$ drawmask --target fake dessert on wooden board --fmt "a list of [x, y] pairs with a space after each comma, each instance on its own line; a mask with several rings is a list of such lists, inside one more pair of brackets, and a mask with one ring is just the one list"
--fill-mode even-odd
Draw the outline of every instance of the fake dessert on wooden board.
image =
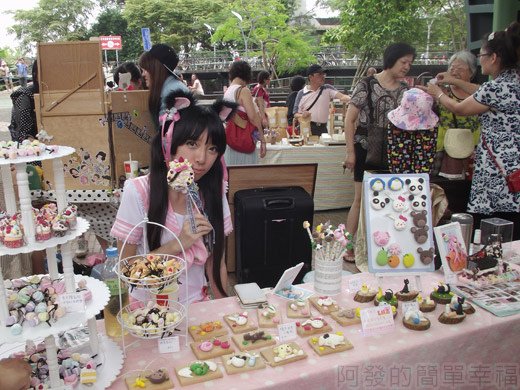
[[228, 331], [224, 327], [221, 321], [210, 321], [208, 322], [202, 323], [199, 325], [192, 325], [188, 327], [188, 331], [193, 340], [198, 341], [206, 340], [211, 339], [222, 336], [227, 335]]
[[456, 311], [452, 311], [450, 305], [451, 304], [446, 304], [445, 307], [444, 312], [440, 315], [438, 319], [440, 323], [447, 324], [457, 324], [463, 321], [466, 317], [466, 315], [463, 310], [462, 305], [457, 306], [457, 307]]
[[322, 314], [329, 314], [333, 312], [338, 310], [339, 308], [335, 300], [329, 296], [314, 296], [310, 298], [309, 299], [309, 300], [314, 307]]
[[435, 301], [434, 301], [429, 297], [425, 298], [424, 299], [420, 293], [416, 298], [416, 300], [419, 305], [420, 310], [423, 312], [430, 312], [434, 311], [437, 305]]
[[307, 299], [298, 299], [287, 302], [287, 307], [286, 314], [288, 318], [309, 318], [311, 314], [309, 303]]
[[387, 289], [383, 295], [383, 293], [381, 288], [379, 288], [379, 290], [374, 301], [375, 306], [379, 306], [380, 304], [384, 302], [396, 307], [397, 309], [398, 305], [398, 301], [396, 296], [391, 289]]
[[355, 297], [354, 296], [354, 301], [362, 303], [368, 302], [372, 301], [375, 297], [377, 293], [377, 290], [370, 287], [366, 284], [362, 284], [362, 285], [359, 291], [357, 291]]
[[439, 304], [447, 304], [451, 303], [452, 298], [454, 294], [451, 291], [449, 284], [438, 283], [440, 284], [436, 287], [434, 289], [430, 295], [430, 298]]
[[145, 370], [138, 374], [130, 374], [124, 378], [128, 389], [133, 390], [147, 389], [154, 390], [166, 390], [174, 388], [174, 386], [165, 368], [163, 368], [153, 371], [149, 370]]
[[347, 326], [361, 323], [360, 314], [360, 308], [358, 307], [356, 308], [347, 308], [338, 310], [338, 311], [331, 313], [331, 317], [342, 326]]
[[293, 342], [289, 342], [273, 347], [271, 347], [261, 350], [261, 354], [264, 358], [269, 366], [277, 366], [286, 364], [307, 358], [307, 356], [301, 347], [297, 343]]
[[270, 304], [261, 304], [257, 311], [258, 317], [258, 326], [262, 328], [275, 328], [281, 323], [280, 314], [275, 306]]
[[261, 348], [267, 346], [276, 344], [274, 337], [269, 333], [265, 331], [252, 331], [247, 333], [234, 335], [232, 338], [234, 342], [241, 351], [248, 351]]
[[454, 295], [451, 301], [450, 306], [451, 310], [456, 312], [460, 305], [462, 306], [462, 309], [465, 314], [471, 314], [475, 313], [475, 309], [471, 304], [466, 301], [464, 297], [459, 297], [455, 295]]
[[236, 334], [251, 331], [257, 329], [257, 326], [250, 320], [248, 312], [245, 311], [240, 313], [234, 313], [224, 316], [224, 321], [228, 324], [232, 331], [232, 332]]
[[321, 356], [339, 352], [342, 352], [353, 348], [353, 346], [344, 336], [342, 332], [337, 332], [335, 333], [326, 333], [322, 335], [309, 338], [309, 344], [317, 354]]
[[216, 363], [210, 360], [203, 361], [201, 360], [190, 362], [183, 366], [176, 369], [175, 372], [181, 386], [185, 386], [193, 384], [200, 383], [215, 379], [222, 378], [223, 376], [222, 372], [218, 367]]
[[261, 358], [259, 353], [255, 352], [244, 352], [240, 353], [236, 353], [222, 356], [222, 361], [227, 374], [232, 375], [249, 371], [254, 370], [261, 369], [266, 367], [264, 360]]
[[330, 332], [332, 329], [325, 319], [322, 317], [312, 317], [302, 322], [296, 322], [297, 332], [300, 336], [304, 337], [312, 335], [326, 332]]
[[414, 290], [410, 290], [409, 285], [409, 281], [408, 279], [404, 279], [404, 286], [400, 291], [396, 293], [396, 296], [399, 301], [410, 301], [416, 298], [419, 293], [418, 291]]
[[198, 359], [205, 360], [210, 359], [227, 354], [234, 352], [234, 348], [230, 345], [230, 341], [226, 338], [215, 338], [215, 339], [197, 342], [190, 343], [190, 346], [193, 352]]
[[410, 309], [406, 311], [406, 312], [403, 318], [403, 325], [407, 328], [412, 330], [423, 331], [429, 329], [431, 324], [428, 318], [426, 318], [421, 310], [414, 309]]

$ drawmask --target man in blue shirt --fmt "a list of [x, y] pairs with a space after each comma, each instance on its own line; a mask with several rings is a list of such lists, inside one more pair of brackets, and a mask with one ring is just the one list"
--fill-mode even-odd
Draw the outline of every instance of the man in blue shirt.
[[20, 58], [17, 62], [16, 64], [19, 81], [21, 87], [27, 87], [27, 82], [28, 68], [26, 63], [25, 62], [24, 58]]

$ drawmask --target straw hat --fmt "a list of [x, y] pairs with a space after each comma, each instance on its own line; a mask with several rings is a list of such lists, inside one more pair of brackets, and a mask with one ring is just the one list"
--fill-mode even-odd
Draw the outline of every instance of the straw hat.
[[433, 99], [430, 95], [417, 88], [412, 88], [412, 89], [405, 91], [399, 107], [393, 110], [388, 113], [388, 119], [397, 127], [404, 130], [420, 130], [431, 129], [435, 127], [439, 119], [437, 115], [432, 111]]

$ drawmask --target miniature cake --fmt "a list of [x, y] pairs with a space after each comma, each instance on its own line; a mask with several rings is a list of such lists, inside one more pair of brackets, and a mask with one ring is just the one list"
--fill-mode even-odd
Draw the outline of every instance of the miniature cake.
[[409, 285], [409, 281], [408, 279], [404, 279], [404, 286], [402, 290], [396, 293], [396, 296], [399, 301], [410, 301], [415, 299], [419, 293], [419, 292], [414, 290], [410, 291], [408, 285]]
[[406, 310], [403, 320], [403, 325], [408, 329], [421, 331], [429, 329], [430, 325], [430, 321], [425, 317], [421, 310], [414, 309]]
[[361, 323], [360, 314], [360, 308], [358, 307], [354, 309], [341, 309], [336, 312], [331, 313], [331, 317], [342, 326], [347, 326]]
[[18, 248], [22, 247], [24, 243], [23, 238], [22, 227], [15, 220], [11, 220], [10, 224], [6, 225], [4, 228], [4, 245], [9, 248]]
[[44, 217], [40, 217], [36, 220], [35, 229], [35, 235], [36, 241], [45, 241], [51, 238], [52, 237], [52, 233], [50, 223], [43, 218]]
[[307, 358], [307, 356], [301, 347], [297, 344], [293, 342], [282, 344], [271, 348], [262, 349], [261, 353], [268, 365], [273, 366], [277, 366], [286, 364]]
[[354, 301], [362, 303], [368, 302], [372, 301], [375, 297], [377, 293], [377, 291], [369, 287], [365, 284], [362, 284], [361, 288], [358, 292], [357, 290], [355, 297], [354, 296]]
[[309, 298], [309, 300], [314, 307], [322, 314], [329, 314], [335, 311], [339, 310], [339, 308], [335, 300], [328, 296], [322, 296], [318, 297], [313, 297]]
[[147, 370], [144, 371], [139, 374], [132, 374], [125, 377], [125, 381], [128, 389], [131, 390], [147, 389], [156, 390], [168, 390], [173, 388], [174, 386], [170, 378], [166, 369], [162, 368], [155, 371]]
[[277, 311], [276, 307], [270, 304], [262, 304], [257, 311], [258, 315], [258, 326], [262, 328], [274, 328], [278, 326], [281, 322], [279, 313]]
[[73, 205], [68, 205], [65, 209], [61, 214], [62, 217], [71, 229], [75, 228], [77, 224], [77, 206]]
[[465, 298], [454, 295], [451, 301], [450, 306], [450, 307], [452, 311], [457, 311], [458, 305], [462, 305], [462, 309], [465, 314], [471, 314], [475, 313], [475, 309], [470, 303], [466, 302]]
[[435, 310], [437, 303], [428, 297], [425, 299], [423, 299], [422, 295], [419, 294], [416, 298], [416, 300], [419, 305], [420, 310], [423, 312], [431, 312]]
[[240, 313], [235, 313], [228, 315], [224, 316], [224, 319], [231, 329], [233, 333], [241, 333], [251, 331], [256, 329], [257, 327], [250, 321], [249, 316], [247, 311]]
[[145, 307], [136, 309], [130, 312], [123, 312], [122, 317], [126, 329], [127, 329], [135, 335], [139, 337], [147, 337], [161, 335], [165, 334], [180, 321], [181, 317], [180, 313], [167, 307], [159, 305], [152, 301], [148, 301]]
[[66, 235], [69, 229], [69, 227], [66, 221], [58, 216], [52, 222], [52, 231], [54, 236], [57, 237], [62, 237]]
[[205, 360], [235, 352], [231, 346], [229, 341], [226, 337], [222, 339], [216, 338], [212, 340], [200, 341], [191, 343], [190, 346], [193, 352], [198, 359]]
[[297, 333], [303, 337], [321, 333], [330, 332], [332, 329], [328, 323], [326, 322], [324, 318], [320, 317], [313, 317], [301, 323], [296, 321]]
[[313, 337], [309, 338], [309, 344], [317, 354], [321, 356], [344, 351], [348, 350], [353, 348], [353, 346], [344, 336], [342, 332], [338, 332], [334, 333], [326, 333], [318, 337]]
[[276, 344], [274, 337], [270, 334], [263, 331], [258, 331], [254, 332], [250, 332], [242, 334], [238, 334], [231, 337], [241, 351], [248, 351], [260, 348], [267, 346]]
[[375, 306], [379, 306], [381, 303], [385, 302], [397, 308], [398, 306], [398, 302], [397, 297], [396, 297], [391, 289], [387, 289], [384, 294], [382, 292], [381, 287], [378, 292], [374, 301]]
[[176, 375], [181, 385], [181, 386], [185, 386], [197, 383], [201, 383], [207, 381], [215, 379], [222, 378], [223, 376], [222, 372], [218, 368], [217, 364], [212, 361], [206, 360], [208, 361], [196, 361], [192, 362], [185, 366], [175, 370]]
[[266, 367], [265, 363], [261, 357], [256, 353], [251, 353], [245, 352], [243, 353], [226, 355], [222, 356], [222, 361], [227, 374], [230, 375], [247, 372], [253, 370], [262, 369]]
[[297, 299], [287, 303], [287, 310], [286, 314], [288, 318], [309, 318], [311, 315], [310, 307], [308, 301], [304, 299]]
[[223, 326], [221, 321], [210, 321], [199, 325], [195, 325], [189, 326], [188, 331], [193, 339], [193, 340], [198, 341], [207, 340], [222, 336], [227, 335], [227, 330]]
[[[180, 271], [183, 265], [177, 258], [155, 254], [146, 254], [148, 255], [135, 257], [130, 261], [122, 260], [121, 273], [129, 279], [128, 283], [133, 286], [144, 287], [148, 284], [152, 286], [157, 286], [158, 283], [166, 277], [170, 276], [172, 277]], [[166, 279], [169, 285], [176, 280]]]
[[461, 322], [465, 319], [466, 315], [463, 311], [462, 306], [463, 305], [459, 305], [456, 310], [457, 311], [452, 311], [450, 307], [450, 304], [446, 304], [444, 312], [440, 315], [438, 319], [440, 323], [447, 324], [457, 324]]
[[442, 284], [444, 283], [439, 283], [439, 284], [430, 295], [430, 298], [439, 304], [447, 304], [451, 303], [451, 300], [454, 294], [451, 292], [449, 284], [448, 285]]

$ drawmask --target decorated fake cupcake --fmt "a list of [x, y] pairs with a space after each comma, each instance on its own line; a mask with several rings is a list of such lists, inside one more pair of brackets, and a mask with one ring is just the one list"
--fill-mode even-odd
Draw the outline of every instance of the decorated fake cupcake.
[[416, 300], [419, 305], [419, 307], [422, 312], [431, 312], [435, 310], [437, 303], [428, 297], [425, 300], [420, 293], [416, 298]]
[[174, 160], [169, 163], [169, 169], [167, 175], [167, 182], [173, 189], [177, 191], [186, 192], [189, 186], [194, 180], [194, 173], [192, 168], [192, 164], [187, 160], [181, 157], [177, 160]]
[[77, 223], [77, 206], [73, 205], [68, 205], [65, 209], [61, 214], [62, 218], [68, 223], [70, 229], [74, 229], [76, 227]]
[[55, 218], [52, 224], [52, 231], [54, 236], [57, 237], [62, 237], [66, 235], [69, 229], [68, 225], [64, 220], [59, 218]]
[[22, 229], [20, 225], [14, 221], [11, 221], [10, 224], [6, 225], [4, 229], [4, 245], [9, 248], [18, 248], [23, 246], [23, 236]]
[[36, 221], [35, 228], [35, 233], [36, 241], [45, 241], [51, 238], [52, 236], [51, 226], [49, 222], [44, 219], [43, 217], [39, 217]]
[[410, 290], [408, 286], [409, 285], [409, 281], [408, 279], [404, 279], [404, 286], [402, 290], [396, 293], [396, 296], [399, 301], [410, 301], [416, 298], [419, 293], [417, 293], [419, 292], [414, 290]]
[[462, 305], [459, 305], [456, 310], [457, 311], [452, 311], [450, 305], [451, 304], [447, 304], [446, 303], [444, 312], [440, 315], [438, 319], [440, 323], [447, 324], [457, 324], [463, 321], [466, 317], [466, 315], [463, 310]]
[[375, 297], [377, 293], [377, 291], [367, 286], [367, 284], [362, 284], [362, 285], [359, 291], [357, 291], [353, 301], [355, 301], [363, 303], [372, 301]]
[[450, 307], [452, 311], [457, 311], [457, 310], [461, 304], [462, 308], [462, 309], [465, 314], [471, 314], [475, 313], [475, 309], [470, 303], [466, 302], [465, 298], [454, 295], [451, 300]]
[[410, 309], [406, 311], [403, 320], [403, 325], [407, 328], [413, 330], [422, 331], [426, 330], [430, 328], [430, 321], [424, 315], [421, 310], [414, 309]]
[[52, 203], [47, 203], [49, 204], [45, 204], [40, 210], [40, 213], [47, 221], [52, 222], [55, 218], [57, 215], [57, 208], [56, 204]]
[[379, 288], [379, 290], [374, 301], [375, 306], [379, 306], [381, 303], [385, 302], [397, 308], [398, 306], [398, 302], [397, 298], [391, 289], [387, 289], [383, 295], [383, 293], [381, 288]]
[[454, 294], [451, 292], [449, 284], [446, 285], [442, 283], [440, 283], [432, 292], [430, 295], [430, 298], [439, 304], [447, 304], [451, 303], [452, 298]]

